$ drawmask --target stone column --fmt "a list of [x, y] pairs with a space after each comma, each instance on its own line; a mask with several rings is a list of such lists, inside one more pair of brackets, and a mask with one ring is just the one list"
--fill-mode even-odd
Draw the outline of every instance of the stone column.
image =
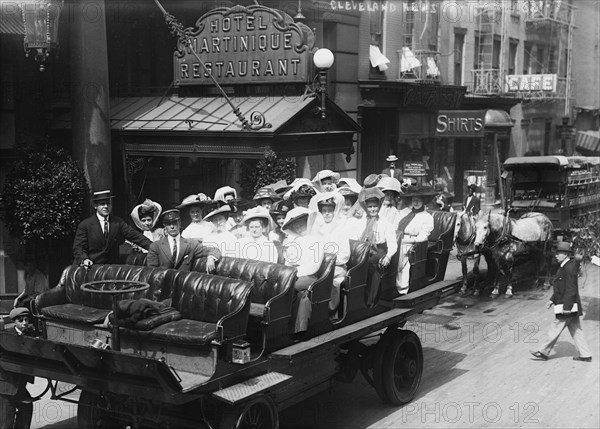
[[72, 132], [74, 157], [81, 163], [92, 192], [112, 188], [112, 182], [109, 97], [108, 66], [106, 30], [106, 9], [104, 0], [67, 0], [71, 19], [69, 23], [70, 31], [72, 95]]

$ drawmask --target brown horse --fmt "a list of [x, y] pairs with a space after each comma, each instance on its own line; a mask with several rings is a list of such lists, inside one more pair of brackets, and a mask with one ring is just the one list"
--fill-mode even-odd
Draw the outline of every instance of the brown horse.
[[534, 212], [527, 213], [517, 220], [511, 219], [505, 214], [480, 212], [476, 223], [475, 246], [479, 249], [489, 249], [498, 269], [494, 281], [494, 288], [492, 295], [498, 296], [499, 292], [498, 278], [500, 273], [504, 274], [507, 279], [507, 286], [506, 297], [512, 297], [512, 272], [516, 258], [537, 258], [537, 274], [538, 278], [543, 269], [547, 269], [549, 265], [546, 260], [547, 252], [552, 243], [553, 231], [552, 223], [545, 214]]
[[[476, 230], [476, 224], [477, 216], [472, 215], [470, 212], [461, 211], [457, 215], [455, 227], [455, 242], [457, 249], [457, 257], [461, 263], [463, 278], [462, 284], [459, 295], [468, 295], [468, 260], [473, 259], [473, 267], [472, 272], [474, 276], [473, 295], [478, 296], [481, 292], [481, 288], [479, 284], [479, 265], [482, 252], [476, 248], [475, 244]], [[484, 254], [488, 268], [488, 274], [492, 266], [493, 260], [488, 257], [489, 253]]]

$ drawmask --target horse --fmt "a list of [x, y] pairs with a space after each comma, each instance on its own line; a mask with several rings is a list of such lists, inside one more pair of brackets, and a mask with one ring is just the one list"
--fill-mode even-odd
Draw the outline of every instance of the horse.
[[492, 257], [497, 268], [494, 278], [492, 295], [496, 297], [499, 293], [499, 273], [505, 274], [507, 281], [506, 298], [512, 297], [512, 272], [516, 259], [537, 257], [537, 279], [542, 269], [550, 269], [546, 259], [549, 248], [552, 244], [553, 232], [553, 225], [546, 215], [536, 212], [528, 212], [516, 220], [510, 218], [507, 214], [493, 213], [489, 212], [486, 216], [481, 211], [475, 224], [476, 230], [474, 244], [477, 249], [488, 249], [491, 253]]
[[[466, 211], [462, 211], [457, 214], [456, 220], [454, 241], [457, 248], [457, 257], [461, 263], [463, 277], [462, 284], [459, 295], [466, 295], [468, 291], [468, 260], [473, 258], [473, 267], [472, 272], [474, 276], [473, 293], [474, 297], [480, 295], [481, 291], [479, 283], [479, 265], [482, 252], [475, 247], [475, 242], [476, 230], [475, 225], [477, 217]], [[486, 253], [484, 254], [488, 268], [488, 274], [492, 266], [493, 261]]]

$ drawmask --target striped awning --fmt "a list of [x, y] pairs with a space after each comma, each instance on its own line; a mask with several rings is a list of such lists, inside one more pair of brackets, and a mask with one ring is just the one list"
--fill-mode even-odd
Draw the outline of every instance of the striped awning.
[[14, 1], [0, 1], [0, 34], [25, 35], [25, 31], [22, 14], [18, 2]]
[[582, 149], [593, 152], [600, 152], [600, 131], [578, 131], [577, 135], [576, 146]]

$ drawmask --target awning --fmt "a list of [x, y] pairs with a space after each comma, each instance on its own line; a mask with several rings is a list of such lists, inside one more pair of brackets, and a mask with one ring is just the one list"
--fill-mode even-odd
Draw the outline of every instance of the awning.
[[600, 131], [578, 131], [576, 143], [576, 147], [593, 152], [600, 152]]
[[530, 168], [533, 166], [541, 166], [554, 167], [558, 169], [562, 167], [567, 167], [569, 163], [567, 157], [563, 156], [526, 156], [524, 157], [513, 157], [506, 159], [503, 165], [506, 170], [512, 170], [520, 168]]
[[[186, 155], [209, 157], [234, 156], [240, 158], [260, 158], [267, 147], [287, 156], [333, 153], [352, 153], [354, 134], [361, 129], [356, 122], [331, 100], [326, 99], [326, 117], [322, 119], [317, 98], [309, 96], [295, 96], [232, 97], [233, 103], [249, 122], [255, 112], [263, 115], [265, 124], [271, 125], [254, 131], [246, 130], [227, 102], [221, 97], [173, 97], [168, 98], [154, 97], [135, 97], [110, 99], [111, 129], [119, 135], [126, 152], [131, 154], [165, 156]], [[68, 115], [55, 121], [54, 129], [67, 129], [71, 127], [71, 119]]]
[[0, 16], [0, 34], [25, 35], [25, 31], [21, 9], [16, 1], [14, 2], [0, 2], [0, 7], [1, 11]]

